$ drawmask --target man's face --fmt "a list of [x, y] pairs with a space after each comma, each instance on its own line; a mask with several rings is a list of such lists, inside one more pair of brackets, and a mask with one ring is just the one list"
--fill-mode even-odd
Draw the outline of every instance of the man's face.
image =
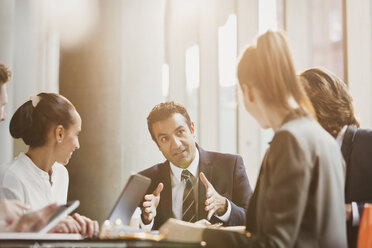
[[7, 93], [6, 84], [0, 82], [0, 121], [4, 121], [6, 119], [5, 110], [5, 106], [8, 102], [8, 97]]
[[183, 115], [176, 113], [172, 115], [172, 116], [165, 120], [156, 122], [152, 124], [152, 131], [156, 140], [159, 149], [165, 157], [165, 158], [171, 162], [176, 166], [182, 168], [187, 168], [191, 163], [195, 157], [196, 147], [194, 136], [194, 123], [191, 124], [191, 128], [189, 128]]

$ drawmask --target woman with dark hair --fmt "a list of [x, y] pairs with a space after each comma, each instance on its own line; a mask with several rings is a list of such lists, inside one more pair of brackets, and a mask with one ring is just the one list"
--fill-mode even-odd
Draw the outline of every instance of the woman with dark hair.
[[203, 235], [208, 247], [312, 247], [342, 248], [347, 246], [343, 186], [344, 188], [344, 164], [341, 153], [334, 140], [313, 118], [313, 108], [300, 82], [299, 84], [285, 36], [279, 32], [269, 31], [258, 37], [257, 43], [247, 48], [243, 53], [238, 64], [237, 74], [243, 97], [245, 109], [252, 115], [263, 128], [271, 128], [275, 133], [273, 138], [262, 162], [260, 173], [254, 192], [249, 201], [246, 214], [246, 234], [240, 234], [222, 230], [206, 229]]
[[[3, 166], [0, 175], [0, 199], [15, 199], [30, 206], [31, 210], [39, 209], [53, 202], [60, 204], [66, 204], [69, 178], [67, 170], [64, 165], [68, 163], [74, 151], [79, 148], [79, 143], [78, 136], [81, 129], [81, 120], [80, 116], [73, 105], [64, 97], [60, 95], [52, 93], [41, 93], [36, 96], [32, 96], [31, 99], [18, 108], [11, 120], [10, 125], [10, 133], [15, 138], [22, 138], [24, 143], [30, 147], [26, 153], [21, 152], [15, 160]], [[57, 232], [71, 232], [80, 233], [86, 236], [93, 236], [98, 234], [98, 223], [78, 214], [76, 214], [71, 217], [69, 216], [59, 225], [53, 230]]]
[[359, 128], [359, 123], [354, 114], [353, 100], [343, 80], [324, 68], [311, 68], [301, 73], [300, 75], [308, 95], [314, 106], [319, 123], [326, 130], [335, 138], [341, 150], [346, 163], [346, 174], [345, 195], [346, 209], [347, 231], [348, 242], [349, 248], [357, 247], [357, 240], [359, 223], [363, 210], [364, 203], [372, 203], [372, 155], [371, 151], [372, 143], [372, 130]]
[[[57, 209], [57, 204], [53, 203], [37, 211], [26, 214], [23, 212], [29, 208], [17, 200], [0, 200], [0, 232], [30, 232], [39, 230], [48, 220], [51, 216]], [[5, 106], [8, 102], [8, 98], [6, 84], [9, 80], [11, 75], [11, 71], [2, 63], [0, 61], [0, 122], [4, 121], [6, 117], [5, 114]]]

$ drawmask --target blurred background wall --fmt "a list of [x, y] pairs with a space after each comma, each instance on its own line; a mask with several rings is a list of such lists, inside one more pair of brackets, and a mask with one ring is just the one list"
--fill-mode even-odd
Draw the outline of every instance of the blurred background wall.
[[243, 155], [250, 183], [255, 185], [262, 157], [272, 136], [271, 131], [261, 129], [245, 111], [241, 102], [235, 74], [236, 60], [243, 49], [259, 34], [270, 28], [286, 30], [298, 71], [314, 66], [324, 66], [343, 78], [348, 84], [354, 99], [357, 114], [363, 127], [372, 129], [372, 14], [372, 0], [188, 0], [0, 0], [0, 60], [9, 66], [13, 72], [12, 81], [8, 84], [9, 102], [6, 108], [7, 120], [0, 125], [0, 164], [9, 161], [20, 152], [28, 149], [21, 141], [11, 139], [8, 129], [10, 119], [17, 107], [27, 100], [29, 95], [43, 91], [60, 93], [70, 99], [77, 109], [83, 120], [80, 142], [81, 147], [74, 155], [67, 167], [70, 175], [69, 199], [80, 199], [79, 212], [102, 222], [106, 218], [129, 175], [164, 160], [150, 136], [146, 124], [146, 118], [152, 107], [161, 101], [174, 100], [186, 106], [196, 125], [197, 140], [204, 149]]

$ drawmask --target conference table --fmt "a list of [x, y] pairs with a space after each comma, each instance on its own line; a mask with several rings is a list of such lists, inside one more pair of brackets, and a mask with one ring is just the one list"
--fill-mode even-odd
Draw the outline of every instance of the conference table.
[[26, 247], [30, 247], [34, 248], [39, 247], [68, 247], [73, 248], [88, 247], [92, 248], [99, 247], [105, 248], [106, 247], [114, 247], [137, 248], [147, 248], [151, 247], [166, 248], [198, 248], [205, 247], [205, 243], [187, 243], [183, 242], [161, 241], [135, 240], [124, 240], [122, 239], [118, 240], [112, 239], [114, 240], [87, 239], [83, 240], [32, 240], [8, 240], [4, 239], [0, 241], [0, 247], [4, 248], [11, 247], [19, 248]]
[[69, 234], [49, 233], [45, 234], [35, 233], [0, 233], [0, 248], [7, 247], [30, 247], [34, 248], [39, 247], [69, 247], [73, 248], [84, 247], [109, 247], [146, 248], [150, 247], [167, 248], [201, 248], [206, 246], [204, 242], [178, 242], [161, 239], [157, 239], [151, 238], [151, 235], [146, 236], [135, 236], [138, 238], [123, 238], [119, 239], [105, 238], [95, 238], [91, 239], [85, 238], [78, 234]]

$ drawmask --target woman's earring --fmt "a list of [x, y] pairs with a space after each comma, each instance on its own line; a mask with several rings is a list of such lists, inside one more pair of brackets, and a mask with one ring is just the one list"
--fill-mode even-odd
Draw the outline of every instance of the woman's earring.
[[61, 140], [58, 140], [58, 143], [61, 143]]

